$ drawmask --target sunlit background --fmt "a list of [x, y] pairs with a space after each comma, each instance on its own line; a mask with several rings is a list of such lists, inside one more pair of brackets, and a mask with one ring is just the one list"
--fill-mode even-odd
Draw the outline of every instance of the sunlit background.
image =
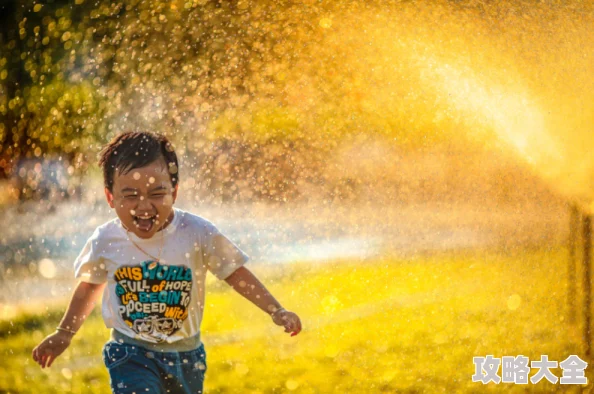
[[249, 265], [286, 307], [300, 314], [305, 329], [298, 337], [285, 338], [260, 311], [210, 277], [211, 302], [202, 328], [208, 356], [207, 392], [474, 392], [482, 390], [551, 392], [590, 389], [592, 384], [570, 386], [542, 382], [528, 386], [472, 383], [473, 356], [527, 356], [537, 361], [543, 353], [559, 363], [574, 353], [587, 360], [580, 337], [581, 319], [567, 319], [582, 296], [575, 288], [583, 273], [569, 264], [570, 217], [570, 206], [587, 216], [594, 207], [594, 78], [594, 2], [554, 0], [304, 1], [30, 1], [3, 2], [0, 11], [0, 289], [0, 392], [107, 392], [108, 378], [99, 351], [108, 334], [97, 313], [82, 327], [88, 340], [80, 339], [48, 370], [41, 370], [29, 357], [31, 348], [56, 326], [74, 286], [72, 262], [95, 227], [115, 216], [104, 201], [96, 155], [105, 142], [124, 130], [154, 130], [170, 136], [181, 159], [179, 206], [212, 220], [251, 257]]

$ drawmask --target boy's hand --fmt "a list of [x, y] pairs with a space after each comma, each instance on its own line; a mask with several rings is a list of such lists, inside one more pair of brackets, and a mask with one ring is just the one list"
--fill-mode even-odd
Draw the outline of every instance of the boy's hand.
[[297, 314], [286, 310], [284, 308], [278, 310], [272, 314], [272, 319], [275, 324], [285, 327], [285, 332], [292, 332], [291, 337], [296, 335], [302, 330], [301, 322]]
[[58, 356], [64, 352], [71, 342], [72, 334], [61, 331], [56, 331], [56, 332], [46, 337], [38, 346], [33, 349], [32, 354], [33, 358], [42, 368], [49, 367]]

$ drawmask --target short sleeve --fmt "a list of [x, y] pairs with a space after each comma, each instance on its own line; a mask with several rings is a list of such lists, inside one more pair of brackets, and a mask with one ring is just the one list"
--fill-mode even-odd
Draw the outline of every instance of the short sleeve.
[[216, 276], [219, 280], [223, 280], [230, 276], [233, 272], [245, 264], [249, 260], [249, 256], [236, 245], [215, 226], [210, 222], [206, 228], [206, 232], [204, 253], [203, 257], [205, 260], [208, 270]]
[[75, 278], [80, 278], [81, 281], [96, 284], [101, 284], [107, 282], [107, 271], [102, 259], [96, 252], [99, 239], [99, 229], [97, 229], [86, 242], [81, 252], [75, 260], [74, 264]]

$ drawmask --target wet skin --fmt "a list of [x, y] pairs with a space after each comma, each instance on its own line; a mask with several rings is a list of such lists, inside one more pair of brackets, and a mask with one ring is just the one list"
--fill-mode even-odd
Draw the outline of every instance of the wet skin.
[[[140, 238], [147, 239], [151, 237], [170, 223], [174, 216], [173, 205], [177, 196], [177, 186], [173, 188], [169, 172], [169, 168], [162, 157], [142, 168], [135, 168], [124, 174], [115, 171], [112, 192], [105, 188], [105, 193], [109, 206], [114, 209], [123, 226]], [[177, 172], [171, 175], [177, 177]]]

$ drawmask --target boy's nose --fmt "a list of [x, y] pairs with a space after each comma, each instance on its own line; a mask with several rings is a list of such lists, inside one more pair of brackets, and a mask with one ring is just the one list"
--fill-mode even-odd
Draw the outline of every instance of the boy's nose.
[[151, 212], [153, 211], [152, 206], [150, 203], [147, 198], [140, 198], [136, 210], [140, 216], [141, 215], [147, 212]]

